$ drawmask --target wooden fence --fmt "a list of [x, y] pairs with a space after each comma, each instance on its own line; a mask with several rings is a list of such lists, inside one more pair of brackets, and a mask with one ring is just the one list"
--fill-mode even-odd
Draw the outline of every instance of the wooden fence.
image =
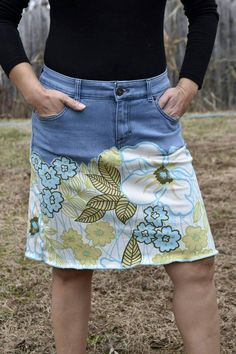
[[[204, 80], [202, 88], [192, 102], [189, 111], [198, 111], [198, 112], [235, 109], [236, 105], [236, 7], [236, 0], [218, 0], [218, 10], [220, 14], [220, 20], [218, 28], [216, 40], [211, 59]], [[36, 73], [38, 75], [43, 62], [43, 54], [48, 33], [50, 20], [49, 19], [49, 7], [45, 0], [39, 5], [40, 0], [37, 1], [24, 11], [19, 27], [19, 29], [24, 47]], [[164, 35], [168, 69], [171, 81], [174, 86], [177, 83], [179, 71], [184, 57], [187, 35], [188, 21], [183, 11], [183, 7], [180, 0], [167, 0], [165, 19]], [[7, 77], [4, 72], [0, 68], [0, 117], [29, 117], [31, 113], [30, 107], [26, 103], [22, 96]]]

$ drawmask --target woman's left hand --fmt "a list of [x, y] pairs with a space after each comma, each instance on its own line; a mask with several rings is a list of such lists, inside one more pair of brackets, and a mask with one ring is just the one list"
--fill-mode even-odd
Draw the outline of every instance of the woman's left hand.
[[190, 79], [185, 78], [181, 78], [176, 86], [168, 88], [160, 97], [158, 102], [160, 106], [166, 113], [174, 118], [175, 117], [180, 118], [186, 112], [191, 101], [198, 91], [198, 85]]

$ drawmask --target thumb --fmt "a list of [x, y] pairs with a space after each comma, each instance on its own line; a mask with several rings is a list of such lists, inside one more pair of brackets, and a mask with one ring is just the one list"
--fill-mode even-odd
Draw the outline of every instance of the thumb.
[[160, 96], [160, 97], [158, 102], [160, 107], [163, 108], [164, 108], [164, 107], [167, 103], [171, 96], [171, 93], [166, 91]]
[[82, 103], [72, 98], [67, 95], [66, 94], [63, 98], [63, 103], [67, 106], [75, 110], [82, 110], [87, 106]]

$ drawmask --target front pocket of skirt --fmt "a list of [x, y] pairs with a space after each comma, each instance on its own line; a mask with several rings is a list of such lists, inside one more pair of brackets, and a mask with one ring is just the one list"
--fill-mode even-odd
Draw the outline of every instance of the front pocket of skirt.
[[[58, 112], [58, 113], [51, 115], [45, 116], [41, 116], [34, 110], [33, 109], [33, 113], [37, 119], [43, 122], [52, 121], [56, 120], [63, 117], [66, 112], [71, 108], [65, 105], [64, 105], [63, 109]], [[46, 81], [42, 76], [43, 75], [42, 73], [39, 79], [39, 80], [42, 86], [46, 89], [50, 89], [60, 91], [66, 94], [72, 98], [74, 98], [74, 94], [70, 94], [61, 88], [57, 87], [53, 82]]]
[[34, 110], [33, 109], [33, 113], [37, 119], [41, 121], [46, 121], [44, 122], [49, 121], [56, 120], [60, 118], [66, 113], [69, 108], [68, 106], [64, 106], [64, 108], [56, 114], [47, 116], [41, 116]]
[[154, 105], [160, 114], [166, 119], [167, 119], [172, 122], [177, 124], [179, 121], [181, 117], [177, 116], [178, 117], [174, 117], [166, 113], [160, 106], [158, 102], [158, 101], [162, 94], [156, 94], [152, 96], [153, 102]]

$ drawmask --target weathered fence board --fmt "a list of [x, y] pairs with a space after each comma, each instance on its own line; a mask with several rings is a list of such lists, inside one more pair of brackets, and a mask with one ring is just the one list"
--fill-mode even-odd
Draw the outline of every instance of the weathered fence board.
[[[229, 109], [235, 109], [236, 105], [236, 7], [236, 0], [218, 0], [218, 10], [220, 14], [220, 20], [218, 28], [216, 41], [204, 81], [202, 89], [194, 99], [189, 110], [200, 111], [211, 111]], [[36, 73], [38, 74], [43, 62], [43, 54], [48, 33], [50, 20], [49, 19], [49, 8], [46, 1], [37, 1], [31, 2], [31, 6], [25, 10], [19, 27], [19, 31], [27, 54], [33, 66]], [[164, 34], [167, 62], [170, 78], [174, 86], [177, 83], [178, 75], [184, 56], [187, 36], [188, 20], [184, 15], [183, 6], [180, 0], [167, 0]], [[0, 117], [17, 117], [30, 116], [30, 108], [16, 89], [1, 69], [0, 72]]]

